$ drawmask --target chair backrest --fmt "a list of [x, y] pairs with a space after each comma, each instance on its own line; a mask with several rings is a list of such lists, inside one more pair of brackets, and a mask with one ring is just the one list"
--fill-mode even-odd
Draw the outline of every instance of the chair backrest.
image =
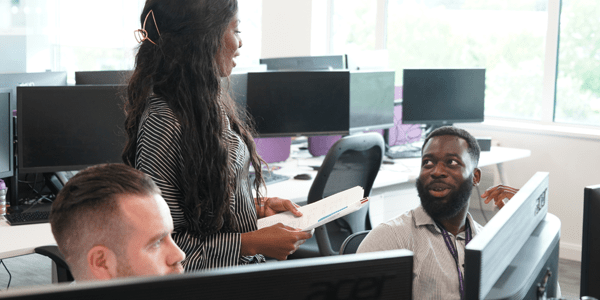
[[62, 253], [59, 251], [58, 246], [54, 245], [50, 245], [48, 246], [43, 246], [35, 248], [35, 253], [43, 255], [49, 257], [56, 264], [57, 280], [59, 283], [64, 282], [70, 282], [74, 281], [73, 275], [70, 271], [69, 267]]
[[339, 255], [349, 254], [353, 254], [356, 253], [359, 246], [363, 240], [367, 235], [370, 231], [371, 230], [364, 230], [366, 231], [362, 231], [354, 233], [347, 237], [340, 249]]
[[[373, 184], [381, 165], [385, 148], [383, 137], [377, 133], [362, 134], [347, 136], [337, 141], [329, 150], [315, 178], [308, 195], [307, 204], [313, 203], [331, 195], [355, 186], [363, 187], [365, 197], [370, 195]], [[340, 246], [347, 236], [353, 233], [366, 230], [368, 221], [368, 204], [363, 209], [315, 229], [315, 234], [320, 254], [325, 256], [338, 254]]]

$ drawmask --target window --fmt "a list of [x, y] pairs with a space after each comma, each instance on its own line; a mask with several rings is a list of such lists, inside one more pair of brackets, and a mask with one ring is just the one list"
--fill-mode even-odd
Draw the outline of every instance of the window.
[[368, 50], [374, 50], [376, 46], [376, 19], [377, 1], [369, 0], [370, 1], [360, 0], [333, 0], [332, 9], [331, 44], [330, 48], [332, 54], [344, 54]]
[[556, 88], [555, 121], [569, 123], [593, 125], [600, 126], [600, 34], [597, 30], [600, 26], [600, 7], [597, 0], [563, 0], [560, 18], [560, 33]]
[[486, 116], [494, 116], [531, 119], [541, 119], [541, 112], [547, 15], [546, 1], [528, 0], [497, 1], [493, 0], [464, 0], [460, 1], [438, 0], [421, 1], [411, 0], [389, 0], [387, 48], [389, 52], [390, 67], [396, 70], [396, 85], [402, 85], [402, 69], [407, 68], [433, 68], [478, 67], [486, 68]]

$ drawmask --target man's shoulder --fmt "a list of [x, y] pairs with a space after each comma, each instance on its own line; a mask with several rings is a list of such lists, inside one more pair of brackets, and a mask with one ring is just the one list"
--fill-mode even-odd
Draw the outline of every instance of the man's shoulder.
[[379, 225], [381, 225], [386, 226], [390, 228], [397, 228], [414, 227], [416, 218], [415, 215], [417, 214], [416, 209], [414, 209], [405, 212]]
[[367, 236], [359, 248], [357, 252], [370, 252], [397, 249], [410, 249], [410, 245], [408, 243], [411, 239], [414, 229], [416, 228], [413, 209], [404, 213], [375, 227]]

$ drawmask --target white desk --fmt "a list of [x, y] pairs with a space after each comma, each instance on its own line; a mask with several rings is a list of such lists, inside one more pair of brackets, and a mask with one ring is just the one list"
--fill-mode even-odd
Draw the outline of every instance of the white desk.
[[[371, 221], [374, 226], [418, 205], [420, 201], [417, 196], [414, 182], [420, 171], [420, 157], [410, 159], [396, 159], [393, 164], [383, 164], [374, 183], [370, 203], [370, 211]], [[39, 246], [55, 244], [50, 227], [48, 223], [31, 225], [9, 226], [1, 216], [0, 219], [0, 259], [34, 253], [34, 249]], [[292, 177], [301, 173], [309, 173], [314, 178], [317, 173], [311, 166], [319, 166], [324, 157], [310, 157], [306, 151], [296, 151], [290, 159], [283, 163], [271, 164], [271, 166], [280, 167], [277, 173]], [[313, 180], [299, 180], [292, 179], [282, 182], [268, 185], [266, 195], [289, 199], [295, 202], [304, 203]], [[480, 167], [497, 164], [530, 156], [530, 150], [517, 149], [500, 147], [492, 147], [490, 152], [482, 152], [479, 164]]]

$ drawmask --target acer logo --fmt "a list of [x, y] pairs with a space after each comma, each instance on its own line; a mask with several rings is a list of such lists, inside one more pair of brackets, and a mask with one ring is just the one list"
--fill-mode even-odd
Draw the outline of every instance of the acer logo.
[[349, 300], [358, 299], [362, 300], [371, 299], [380, 299], [386, 281], [396, 277], [392, 275], [384, 275], [380, 276], [364, 278], [348, 279], [337, 281], [313, 283], [310, 289], [314, 291], [308, 295], [307, 300], [333, 299], [344, 300]]
[[541, 209], [545, 206], [547, 201], [546, 200], [547, 189], [542, 192], [542, 193], [538, 198], [536, 201], [535, 205], [536, 205], [534, 213], [534, 216], [538, 214]]

